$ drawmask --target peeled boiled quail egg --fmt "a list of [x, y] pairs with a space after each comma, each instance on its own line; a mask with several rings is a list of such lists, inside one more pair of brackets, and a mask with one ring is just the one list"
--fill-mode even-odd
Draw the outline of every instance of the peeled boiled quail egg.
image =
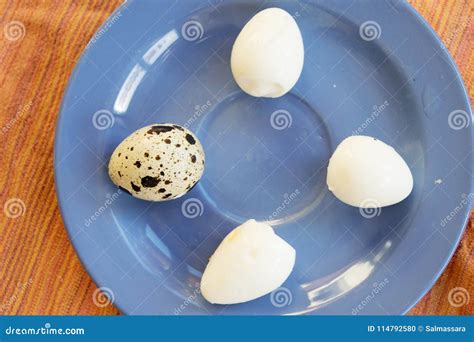
[[352, 136], [347, 138], [339, 145], [329, 161], [327, 180], [328, 187], [339, 200], [352, 206], [366, 208], [390, 206], [404, 200], [411, 192], [413, 188], [413, 176], [407, 164], [394, 148], [377, 139], [366, 136]]
[[206, 300], [214, 304], [235, 304], [249, 301], [260, 297], [271, 292], [281, 286], [291, 273], [295, 262], [295, 249], [275, 234], [271, 226], [254, 220], [250, 220], [236, 228], [226, 236], [212, 256], [206, 268], [201, 281], [201, 292]]
[[155, 124], [137, 130], [124, 140], [114, 151], [109, 162], [109, 175], [114, 183], [135, 197], [146, 200], [155, 201], [165, 201], [181, 197], [194, 187], [203, 174], [205, 159], [204, 151], [196, 136], [188, 130], [178, 125], [170, 124]]
[[231, 67], [234, 78], [243, 91], [255, 97], [267, 97], [274, 98], [282, 96], [291, 90], [298, 80], [302, 72], [304, 60], [304, 47], [301, 33], [296, 22], [289, 13], [279, 8], [270, 8], [257, 13], [244, 27], [238, 36], [233, 46], [231, 58]]

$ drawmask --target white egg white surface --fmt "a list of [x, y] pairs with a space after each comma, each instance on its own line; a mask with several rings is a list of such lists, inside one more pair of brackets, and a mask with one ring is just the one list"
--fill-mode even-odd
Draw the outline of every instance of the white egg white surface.
[[274, 233], [273, 228], [267, 224], [250, 220], [236, 228], [225, 237], [212, 256], [206, 268], [201, 281], [201, 293], [208, 302], [215, 304], [234, 304], [246, 302], [263, 296], [280, 287], [289, 276], [294, 266], [295, 260], [295, 249]]
[[116, 148], [111, 157], [109, 164], [109, 176], [115, 184], [128, 192], [135, 197], [145, 200], [154, 201], [164, 201], [178, 198], [188, 192], [200, 179], [204, 171], [205, 157], [203, 149], [196, 136], [188, 130], [180, 126], [172, 124], [156, 124], [141, 128], [130, 135]]
[[244, 27], [238, 36], [233, 47], [231, 57], [231, 67], [234, 78], [243, 91], [255, 97], [268, 97], [272, 98], [281, 97], [292, 89], [300, 77], [304, 62], [304, 48], [302, 36], [297, 23], [289, 13], [279, 8], [270, 8], [257, 13]]
[[328, 167], [327, 182], [328, 187], [338, 199], [347, 204], [356, 207], [369, 208], [389, 206], [404, 200], [411, 192], [413, 188], [413, 176], [407, 164], [394, 148], [377, 139], [366, 136], [351, 136], [342, 141], [330, 159]]

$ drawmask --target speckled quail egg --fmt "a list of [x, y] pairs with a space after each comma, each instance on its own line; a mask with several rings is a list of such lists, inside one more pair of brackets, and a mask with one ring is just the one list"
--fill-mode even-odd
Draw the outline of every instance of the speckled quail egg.
[[145, 200], [154, 201], [166, 201], [181, 197], [193, 188], [200, 179], [204, 171], [205, 155], [202, 147], [196, 136], [186, 128], [173, 124], [154, 124], [137, 130], [124, 140], [114, 151], [109, 162], [109, 175], [115, 184], [135, 197]]

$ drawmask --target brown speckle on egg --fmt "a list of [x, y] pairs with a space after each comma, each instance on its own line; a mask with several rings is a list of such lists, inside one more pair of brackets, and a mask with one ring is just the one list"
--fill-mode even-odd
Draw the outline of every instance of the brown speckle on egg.
[[141, 190], [141, 188], [133, 183], [133, 182], [130, 183], [132, 188], [135, 192], [140, 192]]
[[186, 134], [186, 140], [190, 143], [188, 144], [194, 145], [196, 142], [193, 136], [189, 134]]
[[157, 186], [160, 181], [159, 178], [150, 176], [145, 176], [147, 177], [143, 177], [141, 181], [142, 186], [146, 188], [152, 188]]
[[150, 134], [157, 134], [169, 132], [173, 130], [174, 128], [170, 126], [164, 125], [155, 125], [150, 128], [147, 133]]

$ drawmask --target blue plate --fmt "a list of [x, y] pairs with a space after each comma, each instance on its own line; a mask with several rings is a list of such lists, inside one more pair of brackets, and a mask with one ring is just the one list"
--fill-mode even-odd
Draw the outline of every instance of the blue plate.
[[[248, 0], [168, 1], [129, 1], [116, 11], [95, 35], [78, 64], [69, 84], [57, 126], [55, 150], [56, 186], [63, 216], [71, 239], [84, 266], [107, 297], [94, 297], [98, 305], [113, 301], [124, 314], [402, 314], [411, 308], [435, 282], [451, 257], [461, 237], [472, 203], [472, 120], [468, 99], [459, 74], [447, 51], [431, 29], [409, 5], [400, 1], [263, 1]], [[165, 203], [148, 203], [131, 197], [115, 188], [107, 174], [107, 162], [114, 148], [135, 129], [157, 122], [171, 122], [186, 126], [199, 136], [207, 156], [206, 172], [199, 185], [183, 198]], [[293, 245], [297, 252], [295, 270], [281, 288], [253, 302], [231, 306], [211, 305], [202, 298], [198, 285], [209, 257], [226, 234], [248, 218], [270, 221], [278, 234]], [[307, 51], [302, 78], [290, 94], [278, 99], [256, 99], [242, 93], [232, 78], [229, 63], [232, 44], [244, 24], [260, 10], [279, 6], [294, 16], [301, 29]], [[351, 134], [371, 135], [393, 145], [409, 164], [416, 182], [412, 195], [400, 204], [365, 213], [337, 201], [325, 186], [327, 161], [339, 142]]]

